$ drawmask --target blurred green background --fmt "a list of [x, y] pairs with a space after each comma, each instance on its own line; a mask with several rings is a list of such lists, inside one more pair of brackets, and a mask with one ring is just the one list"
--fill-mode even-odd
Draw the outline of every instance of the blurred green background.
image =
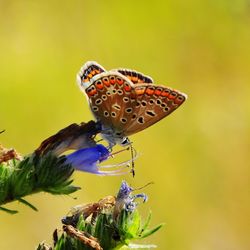
[[[6, 129], [6, 132], [0, 135], [0, 141], [7, 147], [14, 147], [23, 154], [31, 153], [44, 139], [71, 123], [92, 120], [85, 98], [74, 81], [76, 74], [86, 60], [95, 60], [108, 69], [119, 67], [133, 68], [152, 76], [156, 83], [167, 85], [187, 93], [189, 98], [185, 104], [170, 116], [132, 138], [135, 148], [142, 154], [136, 162], [136, 177], [101, 177], [79, 172], [74, 174], [75, 183], [83, 188], [72, 196], [79, 199], [65, 196], [54, 196], [42, 193], [27, 197], [27, 200], [39, 208], [39, 212], [35, 212], [17, 203], [9, 204], [9, 208], [17, 209], [21, 212], [14, 216], [0, 212], [0, 249], [34, 249], [42, 239], [52, 243], [52, 233], [55, 228], [60, 226], [60, 219], [73, 205], [97, 200], [104, 196], [116, 193], [122, 179], [126, 179], [135, 188], [153, 180], [155, 184], [142, 190], [149, 195], [149, 202], [140, 208], [144, 215], [151, 209], [153, 213], [152, 225], [163, 222], [167, 223], [161, 231], [143, 242], [156, 243], [159, 249], [184, 250], [250, 250], [249, 194], [250, 104], [250, 2], [246, 0], [167, 1], [6, 1], [0, 0], [0, 97], [1, 103], [0, 130]], [[124, 160], [127, 156], [120, 155], [119, 161]]]

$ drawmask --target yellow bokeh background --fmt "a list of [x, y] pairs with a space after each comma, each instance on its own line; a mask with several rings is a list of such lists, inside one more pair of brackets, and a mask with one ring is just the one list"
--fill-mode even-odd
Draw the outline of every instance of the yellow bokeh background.
[[108, 69], [119, 67], [135, 69], [153, 77], [156, 83], [170, 86], [188, 94], [189, 98], [185, 104], [167, 118], [131, 138], [140, 156], [136, 163], [136, 176], [100, 177], [80, 172], [74, 173], [75, 184], [83, 188], [71, 196], [54, 196], [42, 193], [26, 197], [28, 201], [38, 207], [38, 213], [16, 202], [8, 205], [7, 208], [18, 209], [20, 213], [13, 215], [0, 212], [0, 249], [8, 250], [17, 249], [34, 249], [40, 241], [52, 242], [52, 233], [56, 227], [61, 227], [60, 220], [73, 205], [97, 200], [103, 196], [115, 194], [122, 180], [126, 179], [132, 186], [139, 187], [153, 180], [155, 184], [142, 190], [149, 195], [148, 203], [139, 207], [144, 215], [151, 209], [153, 213], [152, 226], [162, 222], [167, 223], [160, 231], [142, 242], [157, 244], [160, 250], [246, 250], [250, 248], [249, 199], [250, 182], [249, 167], [250, 140], [250, 4], [248, 0], [162, 1], [86, 1], [82, 0], [64, 1], [8, 1], [1, 0], [0, 5], [0, 97], [1, 104], [0, 130], [6, 129], [6, 132], [0, 135], [0, 142], [7, 147], [14, 147], [23, 154], [29, 154], [46, 138], [71, 123], [85, 121], [92, 119], [85, 97], [79, 90], [75, 82], [75, 76], [82, 64], [88, 60], [95, 60]]

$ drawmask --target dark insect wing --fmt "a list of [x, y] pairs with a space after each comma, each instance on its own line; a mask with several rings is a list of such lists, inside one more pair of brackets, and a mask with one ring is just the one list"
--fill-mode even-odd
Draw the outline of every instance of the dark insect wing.
[[102, 66], [97, 63], [93, 61], [88, 61], [88, 62], [84, 64], [77, 75], [77, 81], [80, 86], [81, 87], [86, 88], [86, 87], [89, 83], [89, 82], [94, 76], [103, 72], [105, 72], [105, 70]]
[[153, 85], [143, 84], [135, 85], [136, 101], [135, 109], [133, 111], [136, 117], [133, 121], [129, 122], [129, 125], [124, 128], [124, 135], [127, 136], [131, 135], [145, 129], [150, 126], [167, 116], [180, 106], [186, 99], [187, 97], [186, 95], [176, 90], [174, 90], [164, 86]]
[[151, 84], [153, 83], [153, 79], [152, 78], [141, 73], [137, 71], [129, 69], [114, 69], [110, 71], [118, 72], [128, 78], [131, 82], [135, 84], [142, 83], [146, 83]]

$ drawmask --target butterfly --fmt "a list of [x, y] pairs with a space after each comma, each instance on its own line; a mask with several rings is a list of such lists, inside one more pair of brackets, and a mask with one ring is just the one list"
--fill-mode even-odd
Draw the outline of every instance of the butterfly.
[[116, 144], [125, 145], [131, 144], [128, 137], [145, 129], [167, 116], [180, 106], [187, 98], [187, 95], [178, 91], [162, 85], [155, 85], [152, 78], [134, 70], [128, 69], [115, 69], [107, 71], [100, 65], [92, 60], [84, 64], [77, 75], [77, 82], [81, 89], [86, 95], [92, 112], [97, 121], [101, 123], [102, 127], [101, 136], [109, 142], [110, 149]]

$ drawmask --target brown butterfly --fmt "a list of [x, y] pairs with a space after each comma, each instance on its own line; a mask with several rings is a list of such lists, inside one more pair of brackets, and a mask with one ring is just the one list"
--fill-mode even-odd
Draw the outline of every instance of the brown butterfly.
[[158, 85], [154, 84], [152, 78], [134, 70], [126, 69], [116, 69], [107, 71], [101, 66], [95, 62], [90, 61], [83, 66], [77, 76], [77, 81], [80, 87], [87, 96], [90, 108], [94, 116], [102, 125], [102, 129], [101, 133], [103, 138], [109, 142], [111, 148], [116, 144], [126, 145], [129, 144], [128, 136], [132, 135], [145, 129], [167, 116], [180, 106], [187, 98], [185, 94], [162, 85]]

